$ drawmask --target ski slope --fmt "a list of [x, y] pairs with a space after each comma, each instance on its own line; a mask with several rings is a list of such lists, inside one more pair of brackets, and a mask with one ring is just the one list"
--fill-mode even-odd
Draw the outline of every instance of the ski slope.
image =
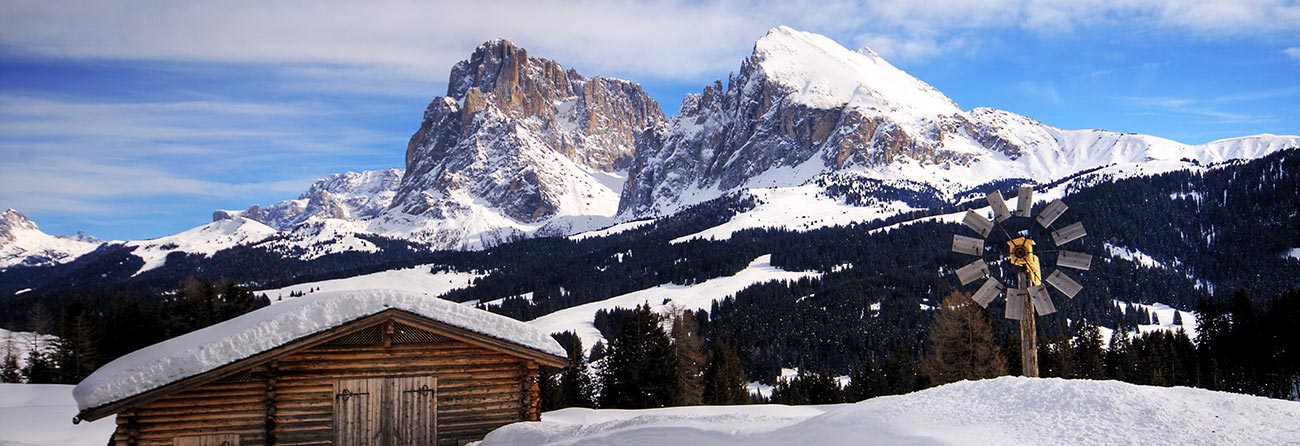
[[1300, 403], [1199, 389], [1140, 386], [1121, 382], [1003, 377], [989, 380], [959, 382], [904, 395], [880, 397], [853, 404], [818, 406], [781, 406], [777, 405], [694, 407], [642, 410], [566, 409], [543, 414], [541, 423], [516, 423], [491, 432], [479, 446], [568, 446], [591, 445], [654, 446], [661, 445], [740, 446], [815, 445], [823, 446], [962, 445], [1138, 445], [1153, 444], [1190, 445], [1300, 445]]

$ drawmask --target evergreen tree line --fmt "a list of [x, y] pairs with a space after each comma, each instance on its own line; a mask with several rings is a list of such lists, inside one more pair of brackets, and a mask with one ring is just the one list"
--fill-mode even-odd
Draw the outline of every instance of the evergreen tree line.
[[[724, 339], [706, 343], [696, 326], [700, 316], [690, 311], [673, 311], [666, 320], [647, 305], [640, 305], [626, 313], [608, 346], [593, 350], [591, 357], [586, 356], [580, 339], [572, 331], [553, 335], [568, 352], [569, 365], [559, 370], [543, 370], [539, 377], [543, 409], [550, 410], [567, 407], [590, 407], [636, 409], [677, 406], [745, 404], [751, 401], [747, 387], [748, 379], [735, 352]], [[588, 360], [593, 358], [598, 366], [592, 367]]]
[[40, 305], [30, 307], [24, 329], [40, 335], [47, 334], [58, 337], [50, 347], [36, 341], [28, 352], [25, 366], [18, 368], [17, 352], [10, 350], [0, 363], [0, 381], [14, 382], [76, 384], [101, 365], [140, 348], [224, 321], [271, 304], [265, 295], [258, 296], [231, 281], [212, 282], [189, 278], [180, 284], [177, 291], [161, 295], [140, 295], [119, 291], [106, 298], [97, 296], [77, 295], [57, 314]]

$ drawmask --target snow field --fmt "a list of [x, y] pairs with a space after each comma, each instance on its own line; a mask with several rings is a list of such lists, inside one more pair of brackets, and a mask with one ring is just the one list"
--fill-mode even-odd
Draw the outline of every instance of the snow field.
[[79, 412], [72, 396], [72, 385], [14, 384], [0, 384], [0, 446], [102, 446], [107, 443], [116, 426], [115, 417], [110, 416], [93, 422], [84, 422], [74, 426], [71, 420]]
[[565, 409], [544, 414], [540, 423], [516, 423], [491, 432], [479, 446], [516, 445], [550, 446], [605, 445], [639, 446], [688, 444], [701, 446], [838, 445], [1082, 445], [1111, 444], [1254, 445], [1300, 445], [1300, 402], [1288, 401], [1182, 387], [1168, 388], [1132, 385], [1123, 382], [1003, 377], [989, 380], [959, 382], [909, 394], [874, 398], [858, 403], [821, 406], [781, 406], [775, 405], [671, 408], [644, 410]]

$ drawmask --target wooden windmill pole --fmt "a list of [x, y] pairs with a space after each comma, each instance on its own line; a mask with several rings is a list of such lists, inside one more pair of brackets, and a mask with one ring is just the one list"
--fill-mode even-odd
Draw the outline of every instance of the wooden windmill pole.
[[1028, 292], [1028, 274], [1023, 271], [1019, 271], [1017, 285], [1025, 299], [1023, 314], [1019, 321], [1021, 344], [1022, 377], [1039, 377], [1036, 334], [1036, 321], [1033, 302]]

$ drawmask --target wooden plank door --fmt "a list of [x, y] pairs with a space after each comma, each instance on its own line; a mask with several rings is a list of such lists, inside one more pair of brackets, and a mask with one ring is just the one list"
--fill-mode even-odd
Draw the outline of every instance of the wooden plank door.
[[175, 438], [173, 442], [174, 446], [240, 446], [240, 436], [237, 434], [211, 434], [207, 435], [179, 437]]
[[390, 396], [394, 410], [390, 413], [394, 436], [392, 446], [433, 446], [436, 442], [436, 425], [437, 379], [431, 376], [409, 377], [393, 378]]
[[335, 445], [366, 446], [387, 446], [383, 441], [384, 433], [382, 428], [383, 414], [382, 401], [385, 394], [385, 378], [375, 379], [348, 379], [337, 381], [335, 391], [333, 431]]

